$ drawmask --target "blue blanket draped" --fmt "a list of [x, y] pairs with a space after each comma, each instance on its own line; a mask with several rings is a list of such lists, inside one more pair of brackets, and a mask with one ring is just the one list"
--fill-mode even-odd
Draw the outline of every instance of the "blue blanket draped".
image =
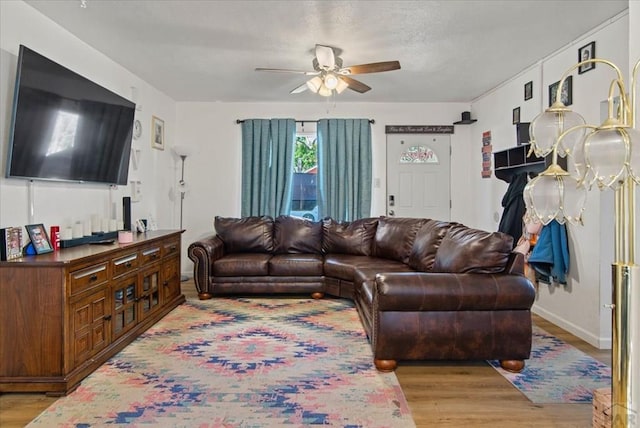
[[567, 239], [566, 227], [555, 220], [542, 228], [541, 232], [528, 260], [530, 266], [534, 269], [539, 280], [549, 283], [553, 280], [562, 284], [566, 284], [566, 274], [569, 268], [569, 253]]

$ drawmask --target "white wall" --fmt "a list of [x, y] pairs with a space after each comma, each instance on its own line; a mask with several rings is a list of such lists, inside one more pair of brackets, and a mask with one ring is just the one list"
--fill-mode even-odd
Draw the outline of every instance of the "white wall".
[[[610, 347], [611, 333], [611, 311], [602, 305], [611, 301], [611, 263], [613, 259], [613, 206], [611, 193], [601, 193], [596, 189], [589, 193], [584, 219], [584, 226], [568, 226], [570, 267], [566, 286], [540, 284], [533, 310], [596, 346]], [[530, 122], [548, 106], [548, 86], [560, 79], [564, 71], [576, 63], [580, 47], [595, 40], [597, 56], [625, 66], [628, 62], [628, 15], [622, 14], [615, 21], [603, 25], [529, 68], [494, 90], [474, 101], [472, 107], [480, 120], [473, 128], [471, 138], [479, 139], [483, 130], [492, 130], [494, 151], [504, 149], [515, 145], [515, 127], [512, 123], [512, 109], [519, 106], [521, 110], [521, 122]], [[606, 99], [610, 80], [616, 76], [610, 68], [598, 64], [596, 69], [583, 74], [573, 73], [573, 104], [569, 107], [582, 114], [588, 123], [600, 124], [600, 102]], [[500, 200], [507, 188], [507, 184], [495, 179], [489, 184], [482, 186], [480, 194], [490, 195], [492, 208], [499, 206]], [[523, 89], [527, 81], [533, 81], [534, 97], [524, 102]]]
[[[136, 112], [136, 117], [143, 123], [144, 134], [135, 144], [139, 146], [141, 154], [140, 168], [136, 171], [130, 168], [130, 179], [142, 181], [143, 196], [141, 201], [132, 205], [133, 218], [145, 218], [151, 215], [155, 217], [160, 228], [176, 228], [176, 205], [170, 201], [167, 195], [175, 180], [175, 165], [170, 150], [160, 151], [151, 149], [150, 136], [151, 116], [155, 115], [164, 119], [167, 145], [172, 145], [175, 126], [175, 102], [79, 39], [23, 2], [1, 0], [0, 5], [0, 132], [0, 163], [2, 171], [0, 182], [0, 227], [26, 225], [29, 221], [28, 180], [4, 178], [18, 51], [21, 43], [126, 98], [132, 99], [132, 86], [138, 88], [137, 104], [142, 105], [142, 110]], [[107, 185], [62, 183], [35, 181], [33, 185], [34, 203], [33, 222], [64, 227], [76, 221], [85, 221], [93, 214], [108, 217], [115, 210], [108, 205], [111, 197], [118, 218], [122, 218], [122, 196], [130, 196], [129, 186], [121, 186], [110, 191]]]
[[[213, 232], [213, 216], [240, 216], [241, 160], [241, 127], [235, 120], [250, 118], [275, 118], [290, 117], [300, 120], [315, 120], [328, 117], [361, 118], [375, 119], [375, 123], [372, 127], [373, 153], [373, 179], [380, 179], [380, 187], [372, 190], [372, 216], [385, 215], [386, 175], [385, 155], [386, 145], [385, 125], [447, 125], [459, 120], [461, 112], [468, 109], [470, 105], [458, 103], [436, 104], [405, 103], [401, 104], [383, 103], [341, 103], [338, 97], [336, 104], [327, 104], [324, 100], [314, 103], [177, 103], [176, 142], [193, 148], [194, 154], [187, 159], [185, 177], [190, 186], [190, 191], [185, 200], [185, 224], [187, 229], [183, 242], [189, 242]], [[479, 145], [475, 148], [469, 147], [469, 126], [455, 125], [455, 133], [451, 135], [452, 157], [452, 218], [472, 226], [477, 226], [478, 214], [471, 203], [471, 190], [468, 185], [473, 175], [480, 177], [481, 163], [469, 165], [469, 153], [473, 150], [480, 151]], [[182, 259], [187, 271], [191, 270], [191, 261]]]

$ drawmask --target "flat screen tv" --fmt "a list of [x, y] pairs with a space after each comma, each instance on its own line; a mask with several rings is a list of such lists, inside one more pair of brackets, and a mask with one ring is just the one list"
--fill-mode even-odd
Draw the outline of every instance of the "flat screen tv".
[[21, 45], [19, 52], [6, 173], [7, 178], [16, 178], [98, 183], [127, 184], [135, 107], [134, 103]]

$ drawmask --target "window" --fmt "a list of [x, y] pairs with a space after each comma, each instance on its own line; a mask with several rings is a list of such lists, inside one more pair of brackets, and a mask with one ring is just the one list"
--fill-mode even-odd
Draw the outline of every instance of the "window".
[[317, 137], [315, 132], [311, 133], [298, 132], [296, 136], [294, 158], [292, 199], [290, 215], [294, 216], [306, 218], [313, 221], [318, 221], [319, 217], [317, 201]]

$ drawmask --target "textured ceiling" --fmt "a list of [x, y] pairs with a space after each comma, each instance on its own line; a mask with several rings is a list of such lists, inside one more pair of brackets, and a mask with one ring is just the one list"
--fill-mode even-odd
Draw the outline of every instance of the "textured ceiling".
[[312, 70], [313, 49], [316, 43], [340, 47], [345, 65], [394, 60], [400, 60], [402, 70], [356, 76], [373, 89], [363, 95], [349, 90], [338, 96], [342, 102], [469, 102], [629, 7], [627, 0], [589, 1], [582, 0], [562, 1], [521, 0], [501, 1], [326, 1], [86, 0], [87, 8], [81, 8], [81, 0], [26, 0], [29, 4], [104, 54], [178, 101], [269, 102], [318, 102], [320, 97], [308, 91], [296, 95], [288, 92], [306, 81], [305, 75], [255, 72], [256, 66]]

